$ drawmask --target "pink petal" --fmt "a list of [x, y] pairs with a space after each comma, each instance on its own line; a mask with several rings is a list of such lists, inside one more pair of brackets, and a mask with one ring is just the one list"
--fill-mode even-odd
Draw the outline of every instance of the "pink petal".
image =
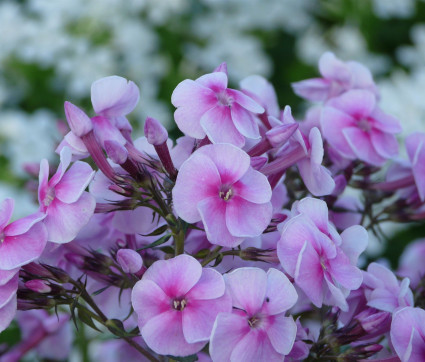
[[204, 268], [200, 279], [196, 284], [186, 295], [188, 299], [199, 300], [206, 300], [218, 298], [223, 296], [225, 291], [225, 283], [222, 276], [219, 272], [214, 269], [208, 268]]
[[243, 147], [245, 143], [245, 139], [236, 128], [231, 117], [231, 112], [228, 106], [217, 105], [203, 114], [200, 120], [200, 123], [203, 129], [212, 143], [229, 143], [239, 147]]
[[180, 168], [175, 186], [172, 191], [175, 211], [177, 215], [187, 222], [192, 223], [199, 221], [201, 217], [197, 208], [198, 203], [206, 198], [213, 197], [219, 198], [221, 179], [215, 164], [212, 160], [200, 151], [209, 146], [204, 146], [192, 155], [189, 159], [184, 162]]
[[298, 296], [294, 287], [285, 275], [280, 271], [274, 268], [270, 268], [267, 273], [267, 288], [265, 302], [263, 305], [263, 311], [268, 315], [274, 315], [282, 313], [289, 309], [296, 303]]
[[328, 208], [326, 202], [314, 198], [308, 197], [303, 199], [297, 204], [296, 209], [298, 212], [305, 215], [314, 222], [314, 223], [323, 233], [327, 234], [329, 229], [328, 212]]
[[119, 211], [115, 212], [112, 222], [113, 227], [118, 230], [125, 234], [138, 234], [147, 235], [160, 226], [164, 225], [164, 221], [162, 220], [158, 223], [155, 221], [153, 221], [153, 211], [147, 207], [142, 206], [132, 210], [127, 210]]
[[344, 129], [342, 133], [345, 138], [349, 144], [351, 148], [355, 154], [359, 159], [368, 163], [376, 166], [380, 166], [385, 163], [386, 159], [380, 156], [376, 151], [372, 144], [370, 137], [367, 133], [356, 127], [350, 127]]
[[400, 123], [396, 118], [383, 112], [380, 108], [376, 107], [371, 115], [373, 127], [385, 133], [395, 134], [396, 133], [400, 133], [402, 130]]
[[0, 269], [9, 270], [16, 268], [29, 263], [39, 258], [43, 251], [47, 242], [47, 234], [46, 229], [42, 223], [37, 223], [31, 227], [31, 229], [24, 234], [10, 237], [6, 237], [4, 241], [0, 245]]
[[200, 201], [197, 206], [199, 212], [204, 226], [207, 238], [211, 243], [228, 247], [235, 247], [243, 242], [243, 238], [233, 236], [229, 231], [226, 222], [226, 202], [217, 196], [214, 196]]
[[266, 228], [271, 221], [272, 213], [272, 206], [270, 202], [262, 204], [256, 204], [245, 200], [238, 196], [234, 196], [227, 204], [226, 211], [226, 224], [230, 233], [235, 236], [244, 237], [248, 237], [259, 236]]
[[284, 360], [284, 356], [276, 352], [271, 343], [265, 331], [260, 329], [252, 329], [236, 346], [232, 352], [230, 360], [233, 361], [259, 361], [276, 362]]
[[183, 317], [182, 316], [183, 331], [186, 341], [192, 343], [209, 340], [214, 323], [219, 313], [231, 313], [232, 309], [232, 301], [229, 294], [225, 294], [221, 297], [216, 299], [206, 300], [194, 300], [188, 299], [188, 306], [182, 311]]
[[324, 303], [330, 305], [334, 305], [340, 308], [342, 311], [347, 312], [348, 310], [348, 305], [346, 301], [346, 297], [343, 293], [341, 289], [335, 286], [333, 282], [325, 275], [325, 281], [329, 291], [325, 297]]
[[17, 305], [17, 299], [15, 295], [6, 305], [1, 308], [0, 309], [0, 333], [6, 329], [12, 321], [16, 313]]
[[247, 319], [236, 314], [223, 313], [218, 315], [212, 331], [209, 350], [212, 360], [218, 362], [228, 362], [233, 351], [238, 343], [242, 340], [244, 336], [250, 332], [250, 328], [248, 324]]
[[141, 329], [141, 334], [148, 347], [152, 349], [155, 352], [162, 355], [183, 356], [187, 356], [198, 352], [205, 346], [207, 342], [200, 342], [191, 344], [186, 341], [183, 334], [182, 323], [182, 313], [178, 311], [172, 310], [156, 316], [148, 321]]
[[412, 164], [412, 168], [413, 174], [419, 195], [423, 202], [425, 199], [425, 149], [425, 135], [417, 133], [409, 136], [406, 140], [406, 147]]
[[331, 82], [328, 80], [320, 78], [314, 78], [292, 83], [291, 85], [293, 89], [294, 93], [301, 97], [311, 101], [325, 101], [328, 97], [330, 90], [331, 86]]
[[97, 116], [92, 118], [93, 125], [95, 134], [97, 139], [104, 148], [106, 140], [111, 140], [116, 142], [122, 145], [126, 145], [127, 141], [116, 126], [112, 124], [112, 122], [107, 118], [103, 116]]
[[268, 318], [270, 323], [266, 331], [271, 343], [276, 351], [281, 354], [286, 355], [290, 352], [294, 344], [297, 331], [297, 326], [292, 317], [285, 317], [284, 314], [280, 314]]
[[328, 103], [328, 105], [341, 111], [345, 113], [358, 120], [364, 119], [370, 116], [375, 107], [376, 103], [376, 99], [374, 94], [366, 90], [355, 89], [344, 93], [336, 98], [331, 99]]
[[247, 172], [243, 176], [243, 177], [232, 186], [234, 193], [247, 201], [260, 204], [265, 203], [270, 201], [272, 196], [272, 191], [270, 185], [266, 176], [259, 172], [249, 168]]
[[212, 73], [206, 74], [198, 78], [197, 78], [195, 82], [214, 91], [216, 93], [218, 93], [224, 91], [227, 87], [228, 78], [226, 73], [222, 72], [214, 72]]
[[[84, 143], [81, 138], [76, 136], [73, 132], [70, 132], [65, 135], [64, 140], [67, 143], [64, 145], [70, 147], [73, 154], [75, 156], [82, 157], [80, 158], [88, 157], [89, 155], [88, 151]], [[55, 151], [58, 152], [59, 150]]]
[[174, 114], [175, 121], [182, 132], [189, 136], [200, 139], [205, 137], [205, 133], [201, 127], [200, 122], [201, 117], [210, 109], [214, 107], [217, 103], [217, 98], [213, 91], [203, 86], [192, 80], [185, 80], [179, 84], [173, 92], [171, 99], [172, 104], [176, 107], [178, 107]]
[[30, 230], [30, 228], [34, 226], [34, 225], [42, 220], [46, 217], [46, 214], [39, 212], [33, 214], [17, 220], [8, 225], [4, 230], [6, 236], [14, 236], [21, 235], [25, 233]]
[[0, 270], [0, 288], [12, 279], [16, 274], [19, 270], [19, 268], [14, 268], [16, 269], [8, 270]]
[[363, 280], [362, 272], [355, 266], [350, 264], [350, 261], [346, 255], [338, 248], [338, 252], [336, 257], [329, 260], [329, 272], [332, 276], [334, 280], [344, 287], [350, 290], [355, 290], [359, 288]]
[[260, 76], [256, 75], [252, 75], [245, 78], [240, 82], [240, 86], [241, 90], [251, 97], [258, 103], [262, 105], [270, 116], [278, 117], [280, 111], [277, 98], [276, 93], [271, 83], [270, 83], [264, 78]]
[[351, 75], [350, 71], [346, 64], [335, 56], [332, 52], [326, 52], [319, 58], [319, 71], [325, 78], [344, 83], [350, 81]]
[[262, 269], [250, 267], [245, 267], [237, 269], [230, 273], [225, 275], [226, 284], [232, 297], [234, 307], [246, 311], [249, 317], [255, 315], [261, 308], [266, 297], [267, 285], [267, 274]]
[[137, 314], [138, 320], [140, 325], [143, 326], [151, 319], [156, 316], [172, 309], [170, 299], [156, 283], [146, 278], [136, 283], [132, 290], [131, 299], [134, 310]]
[[72, 203], [78, 200], [93, 178], [95, 173], [90, 166], [90, 165], [84, 162], [76, 161], [71, 167], [64, 175], [59, 183], [56, 185], [55, 190], [56, 197], [61, 201], [65, 203]]
[[243, 151], [241, 149], [230, 144], [221, 144], [217, 145], [208, 145], [200, 148], [197, 152], [198, 153], [208, 156], [215, 164], [220, 175], [222, 183], [231, 185], [243, 177], [244, 174], [248, 171], [250, 164], [250, 157]]
[[80, 231], [89, 221], [94, 212], [96, 202], [93, 196], [87, 192], [84, 192], [81, 196], [78, 201], [68, 204], [56, 199], [52, 201], [47, 210], [47, 216], [44, 220], [44, 222], [48, 231], [48, 240], [57, 243], [65, 243], [74, 239]]
[[12, 216], [14, 207], [14, 200], [10, 198], [6, 198], [0, 205], [0, 230], [2, 230], [5, 228]]
[[246, 110], [236, 103], [231, 105], [231, 117], [233, 121], [234, 125], [239, 132], [244, 136], [251, 139], [260, 139], [259, 129], [257, 124], [251, 114]]
[[399, 147], [396, 137], [394, 135], [386, 133], [373, 129], [372, 129], [370, 133], [371, 141], [374, 147], [378, 154], [384, 158], [393, 158], [398, 155], [398, 151]]
[[65, 147], [61, 150], [60, 157], [60, 162], [56, 172], [55, 173], [51, 178], [47, 185], [50, 187], [54, 187], [59, 183], [63, 176], [66, 170], [70, 164], [71, 163], [72, 155], [71, 149], [67, 147]]
[[320, 257], [311, 245], [311, 244], [306, 241], [299, 255], [294, 277], [296, 285], [300, 287], [315, 306], [321, 308], [323, 301], [323, 276], [324, 272], [320, 262]]
[[324, 107], [322, 111], [321, 118], [321, 127], [323, 136], [329, 143], [333, 147], [340, 153], [347, 158], [354, 159], [355, 155], [352, 149], [349, 144], [344, 137], [342, 132], [345, 128], [349, 127], [353, 127], [357, 124], [352, 117], [340, 111], [335, 108], [329, 107]]
[[44, 201], [46, 197], [48, 190], [49, 165], [47, 160], [43, 159], [40, 164], [39, 179], [38, 196], [38, 200], [42, 208], [43, 206], [44, 208]]
[[102, 78], [94, 82], [91, 87], [91, 99], [93, 108], [97, 114], [106, 116], [107, 117], [116, 117], [126, 115], [132, 111], [136, 106], [139, 100], [139, 90], [135, 83], [119, 76], [110, 76], [108, 77]]
[[359, 256], [366, 248], [368, 244], [368, 234], [365, 228], [359, 225], [353, 225], [342, 232], [341, 236], [342, 240], [341, 248], [344, 252], [349, 258], [351, 264], [356, 265]]
[[170, 298], [179, 298], [185, 296], [196, 283], [200, 280], [202, 272], [202, 268], [200, 264], [197, 260], [190, 256], [183, 254], [171, 259], [165, 260], [159, 260], [152, 264], [145, 273], [142, 280], [150, 280], [157, 284]]
[[[253, 113], [260, 114], [265, 112], [265, 109], [263, 107], [250, 97], [240, 91], [232, 89], [228, 89], [227, 92], [233, 99], [233, 100], [248, 111]], [[233, 104], [232, 107], [234, 106]]]
[[18, 276], [16, 273], [15, 276], [5, 284], [0, 286], [0, 309], [4, 307], [16, 294], [16, 292], [18, 288]]
[[307, 158], [298, 162], [297, 165], [301, 176], [308, 190], [312, 195], [317, 196], [322, 196], [331, 194], [335, 188], [335, 182], [331, 175], [330, 171], [323, 166], [319, 165], [312, 165]]

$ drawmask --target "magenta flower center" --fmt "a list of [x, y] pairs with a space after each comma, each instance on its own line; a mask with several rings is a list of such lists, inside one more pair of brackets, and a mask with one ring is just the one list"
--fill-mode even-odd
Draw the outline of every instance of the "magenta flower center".
[[176, 298], [175, 300], [174, 298], [172, 305], [173, 309], [177, 310], [178, 311], [183, 311], [184, 309], [187, 305], [187, 301], [183, 298]]
[[370, 120], [365, 119], [361, 119], [358, 123], [358, 127], [362, 130], [366, 132], [368, 132], [370, 131], [372, 127], [369, 121]]
[[226, 106], [230, 107], [233, 102], [233, 98], [228, 95], [225, 91], [224, 91], [217, 94], [217, 99], [220, 105]]
[[44, 206], [49, 206], [54, 199], [55, 197], [55, 192], [54, 188], [48, 188], [46, 195], [43, 201]]
[[0, 244], [4, 242], [5, 238], [5, 235], [3, 231], [0, 233]]
[[220, 189], [219, 194], [220, 198], [226, 201], [230, 200], [234, 194], [233, 190], [231, 187], [231, 186], [226, 185], [222, 185]]

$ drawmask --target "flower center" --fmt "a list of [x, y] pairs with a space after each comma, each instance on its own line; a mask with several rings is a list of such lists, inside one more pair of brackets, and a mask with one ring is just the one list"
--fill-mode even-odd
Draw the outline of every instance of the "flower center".
[[217, 99], [220, 105], [222, 105], [230, 107], [233, 102], [233, 98], [228, 95], [225, 91], [224, 91], [217, 94]]
[[224, 201], [228, 201], [233, 195], [233, 191], [231, 187], [230, 186], [222, 185], [221, 190], [220, 188], [219, 194], [220, 198], [224, 200]]
[[5, 235], [4, 232], [1, 232], [0, 235], [0, 244], [2, 244], [3, 243], [5, 239]]
[[55, 192], [54, 188], [48, 188], [46, 195], [43, 201], [44, 206], [49, 206], [54, 199], [55, 197]]
[[260, 325], [261, 321], [261, 318], [258, 316], [254, 316], [248, 319], [248, 324], [250, 327], [251, 328], [256, 328]]
[[358, 123], [358, 127], [362, 130], [366, 132], [369, 132], [371, 129], [372, 128], [370, 122], [366, 119], [361, 119]]
[[187, 304], [187, 301], [184, 299], [174, 299], [172, 305], [174, 309], [179, 311], [183, 311]]

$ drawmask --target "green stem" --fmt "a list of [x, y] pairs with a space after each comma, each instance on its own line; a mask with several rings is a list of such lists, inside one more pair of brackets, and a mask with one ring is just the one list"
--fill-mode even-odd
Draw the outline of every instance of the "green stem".
[[185, 234], [183, 230], [179, 230], [177, 233], [173, 233], [174, 240], [175, 244], [175, 254], [176, 256], [184, 253], [184, 244]]
[[221, 246], [217, 246], [216, 248], [212, 250], [210, 254], [202, 261], [201, 265], [204, 266], [208, 265], [209, 263], [218, 257], [222, 248]]

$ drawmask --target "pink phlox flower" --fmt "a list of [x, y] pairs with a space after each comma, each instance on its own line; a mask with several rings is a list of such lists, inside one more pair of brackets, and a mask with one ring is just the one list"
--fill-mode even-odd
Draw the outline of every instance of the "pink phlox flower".
[[215, 144], [201, 147], [181, 166], [173, 192], [174, 207], [177, 215], [187, 222], [194, 223], [202, 220], [208, 239], [211, 243], [233, 248], [238, 245], [247, 237], [259, 236], [269, 224], [272, 214], [271, 198], [272, 194], [270, 186], [265, 176], [250, 167], [250, 158], [245, 152], [230, 144]]
[[257, 139], [261, 136], [254, 115], [264, 113], [264, 108], [251, 98], [240, 91], [227, 88], [228, 78], [226, 73], [220, 71], [204, 75], [195, 80], [184, 80], [177, 86], [172, 95], [171, 102], [177, 108], [174, 115], [177, 125], [184, 134], [197, 139], [202, 139], [206, 136], [214, 143], [231, 143], [241, 148], [245, 143], [245, 137]]
[[339, 235], [334, 227], [328, 222], [328, 211], [326, 203], [320, 199], [306, 198], [294, 203], [292, 212], [294, 216], [284, 224], [281, 238], [278, 244], [278, 256], [285, 271], [294, 279], [295, 283], [309, 298], [315, 306], [320, 307], [324, 304], [337, 306], [345, 312], [348, 308], [346, 298], [351, 290], [359, 288], [363, 279], [361, 271], [356, 266], [359, 255], [364, 251], [367, 245], [368, 237], [366, 230], [358, 225], [352, 226]]
[[401, 127], [399, 121], [393, 117], [382, 112], [377, 106], [374, 94], [366, 90], [351, 90], [328, 101], [322, 110], [321, 119], [321, 127], [324, 138], [334, 149], [347, 159], [353, 160], [357, 159], [379, 167], [388, 159], [394, 158], [398, 153], [398, 144], [395, 134], [401, 132]]
[[156, 261], [145, 273], [141, 281], [137, 282], [133, 289], [132, 296], [132, 303], [138, 318], [138, 322], [142, 337], [150, 348], [155, 352], [162, 355], [185, 356], [199, 352], [207, 343], [210, 337], [214, 322], [218, 314], [222, 312], [231, 313], [231, 298], [225, 290], [225, 284], [222, 276], [216, 270], [202, 267], [198, 261], [189, 255], [180, 255], [172, 259]]
[[354, 61], [344, 62], [339, 59], [331, 52], [325, 52], [321, 57], [319, 61], [319, 71], [323, 78], [314, 78], [301, 81], [292, 84], [293, 89], [296, 94], [311, 101], [324, 101], [337, 96], [351, 89], [362, 89], [367, 90], [373, 93], [376, 98], [378, 95], [378, 90], [373, 80], [372, 73], [363, 65]]
[[88, 193], [85, 190], [92, 180], [95, 173], [88, 164], [80, 161], [76, 162], [66, 171], [71, 162], [71, 152], [69, 148], [64, 148], [61, 152], [61, 161], [55, 174], [49, 179], [49, 165], [47, 160], [42, 160], [40, 166], [38, 195], [40, 206], [40, 211], [47, 215], [44, 222], [48, 232], [48, 240], [57, 243], [65, 243], [74, 239], [82, 228], [87, 224], [94, 212], [96, 202], [93, 196]]
[[418, 193], [421, 200], [423, 203], [425, 200], [425, 133], [421, 133], [417, 132], [410, 135], [405, 139], [406, 148], [411, 165], [414, 178]]
[[402, 362], [423, 362], [425, 359], [425, 310], [420, 308], [406, 307], [394, 313], [391, 328], [391, 343], [398, 356]]
[[13, 319], [15, 315], [17, 307], [17, 297], [16, 293], [18, 288], [18, 275], [19, 267], [11, 270], [0, 270], [0, 333], [7, 328]]
[[47, 242], [47, 233], [46, 228], [41, 221], [46, 217], [44, 213], [38, 212], [8, 224], [12, 216], [14, 205], [13, 199], [7, 198], [0, 205], [0, 270], [11, 270], [34, 261], [42, 254]]
[[225, 275], [226, 284], [233, 301], [233, 313], [220, 313], [215, 322], [210, 341], [210, 354], [213, 362], [230, 361], [282, 361], [285, 355], [289, 354], [293, 347], [297, 331], [297, 327], [292, 317], [285, 317], [286, 311], [296, 303], [298, 297], [294, 287], [283, 273], [273, 268], [269, 269], [267, 273], [262, 269], [250, 267], [236, 269], [230, 273]]
[[309, 354], [310, 349], [310, 345], [303, 341], [309, 340], [308, 329], [303, 327], [300, 322], [299, 317], [296, 321], [297, 330], [296, 337], [293, 347], [290, 353], [285, 357], [285, 361], [294, 362], [301, 361], [307, 358]]
[[400, 283], [397, 279], [393, 272], [384, 266], [377, 263], [370, 263], [367, 269], [367, 272], [363, 272], [363, 282], [365, 289], [365, 294], [367, 301], [367, 305], [376, 309], [392, 313], [397, 309], [408, 306], [413, 306], [414, 302], [413, 293], [409, 287], [410, 281], [408, 278], [404, 278]]

